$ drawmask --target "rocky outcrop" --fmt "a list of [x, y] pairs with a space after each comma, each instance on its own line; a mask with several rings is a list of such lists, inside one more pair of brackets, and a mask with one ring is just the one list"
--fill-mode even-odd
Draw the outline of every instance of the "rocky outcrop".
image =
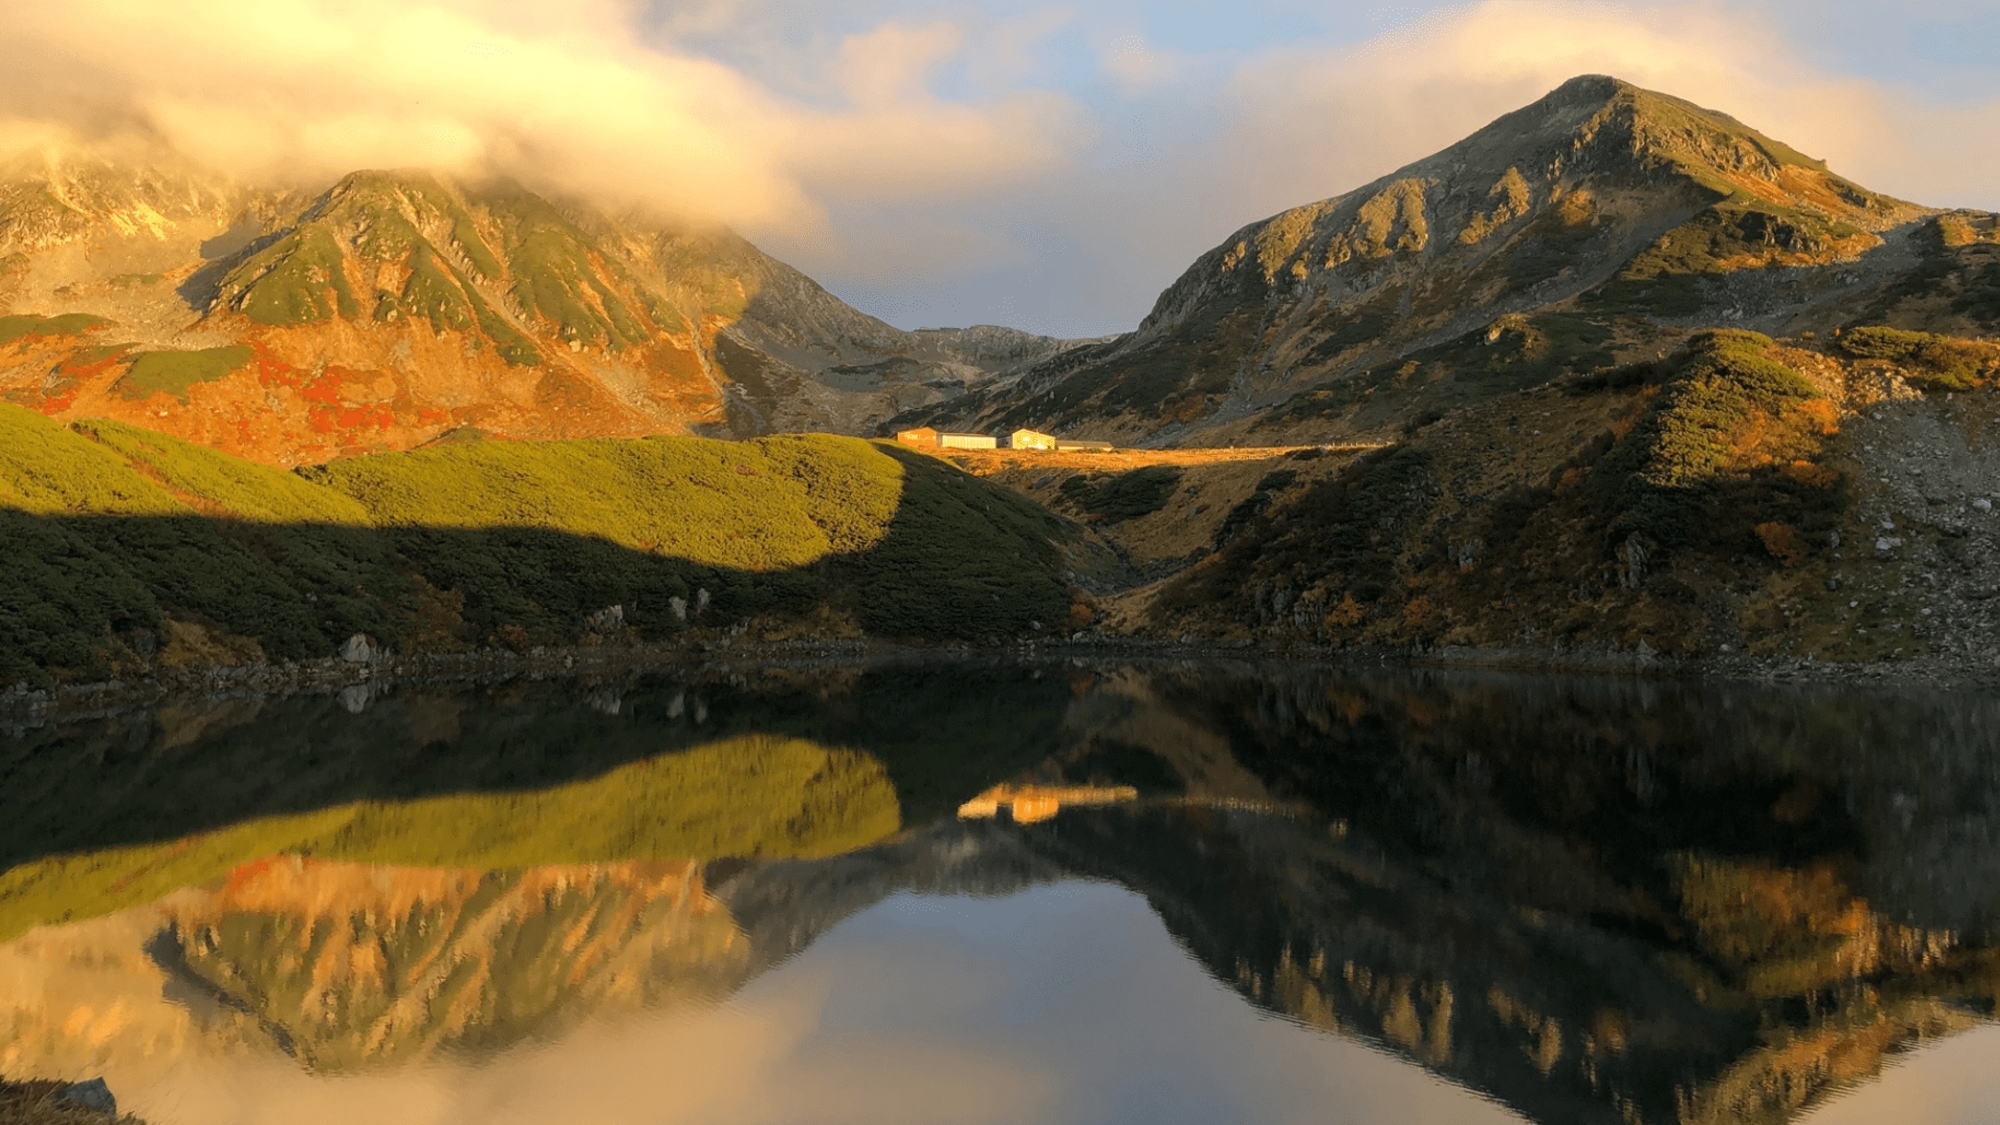
[[1977, 291], [1986, 219], [1976, 215], [1937, 229], [1931, 211], [1868, 191], [1731, 117], [1610, 78], [1581, 77], [1438, 154], [1355, 190], [1250, 224], [1198, 259], [1160, 298], [1136, 330], [1104, 345], [1072, 351], [935, 410], [905, 416], [955, 426], [1032, 426], [1163, 444], [1382, 438], [1457, 404], [1652, 353], [1689, 325], [1737, 325], [1790, 330], [1841, 323], [1871, 302], [1895, 304], [1926, 324], [2000, 323], [2000, 310], [1917, 308], [1908, 288], [1922, 276], [1954, 295]]

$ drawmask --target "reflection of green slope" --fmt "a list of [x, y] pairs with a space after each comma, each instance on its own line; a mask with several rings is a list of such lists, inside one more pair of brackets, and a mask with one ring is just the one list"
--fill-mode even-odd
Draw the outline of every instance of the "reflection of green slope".
[[823, 856], [858, 847], [896, 831], [901, 821], [896, 794], [879, 762], [867, 756], [803, 741], [751, 736], [633, 762], [596, 777], [544, 789], [516, 792], [454, 794], [400, 802], [358, 802], [311, 812], [266, 817], [174, 841], [45, 858], [0, 873], [0, 935], [12, 935], [36, 924], [93, 915], [157, 899], [178, 888], [214, 883], [243, 862], [286, 852], [366, 862], [490, 869], [648, 859]]
[[469, 691], [399, 689], [352, 714], [326, 696], [184, 705], [29, 731], [22, 739], [0, 739], [0, 786], [6, 790], [9, 815], [0, 819], [0, 869], [63, 854], [82, 854], [197, 837], [243, 824], [366, 802], [397, 803], [467, 792], [551, 790], [666, 753], [752, 735], [783, 736], [858, 750], [882, 762], [907, 823], [923, 823], [1047, 755], [1070, 695], [1065, 679], [1020, 668], [890, 664], [853, 676], [780, 678], [756, 686], [658, 677], [579, 693], [573, 684], [515, 684]]

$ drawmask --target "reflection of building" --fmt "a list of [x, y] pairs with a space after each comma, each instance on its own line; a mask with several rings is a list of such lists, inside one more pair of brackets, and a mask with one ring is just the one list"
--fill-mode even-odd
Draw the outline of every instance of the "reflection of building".
[[1129, 786], [1017, 786], [999, 785], [989, 789], [961, 805], [957, 814], [963, 819], [984, 819], [996, 816], [1002, 806], [1007, 806], [1015, 823], [1034, 823], [1050, 819], [1064, 807], [1095, 807], [1134, 801], [1138, 796], [1136, 788]]

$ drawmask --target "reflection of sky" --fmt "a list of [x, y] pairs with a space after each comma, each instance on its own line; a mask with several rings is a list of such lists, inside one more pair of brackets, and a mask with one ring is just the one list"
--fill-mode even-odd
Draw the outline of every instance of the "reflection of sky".
[[1175, 944], [1139, 896], [1102, 883], [1066, 883], [996, 899], [895, 897], [830, 931], [796, 959], [755, 980], [723, 1009], [655, 1015], [512, 1051], [478, 1068], [451, 1065], [378, 1076], [317, 1080], [283, 1063], [181, 1066], [150, 1088], [118, 1090], [126, 1107], [165, 1125], [308, 1125], [365, 1120], [413, 1125], [579, 1121], [619, 1123], [992, 1122], [1482, 1122], [1517, 1118], [1386, 1054], [1263, 1015], [1211, 978]]
[[1879, 1079], [1853, 1089], [1802, 1120], [1801, 1125], [1986, 1125], [2000, 1120], [2000, 1026], [1988, 1026], [1946, 1040], [1913, 1054], [1888, 1068]]

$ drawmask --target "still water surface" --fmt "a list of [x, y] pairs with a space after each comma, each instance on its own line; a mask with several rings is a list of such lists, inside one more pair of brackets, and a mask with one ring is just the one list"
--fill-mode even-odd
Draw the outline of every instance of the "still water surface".
[[361, 692], [334, 699], [218, 702], [12, 732], [0, 744], [0, 1068], [8, 1078], [105, 1076], [125, 1107], [158, 1125], [285, 1122], [1754, 1122], [1979, 1122], [2000, 1119], [2000, 1024], [2000, 705], [1990, 695], [1761, 688], [1239, 666], [937, 666]]

